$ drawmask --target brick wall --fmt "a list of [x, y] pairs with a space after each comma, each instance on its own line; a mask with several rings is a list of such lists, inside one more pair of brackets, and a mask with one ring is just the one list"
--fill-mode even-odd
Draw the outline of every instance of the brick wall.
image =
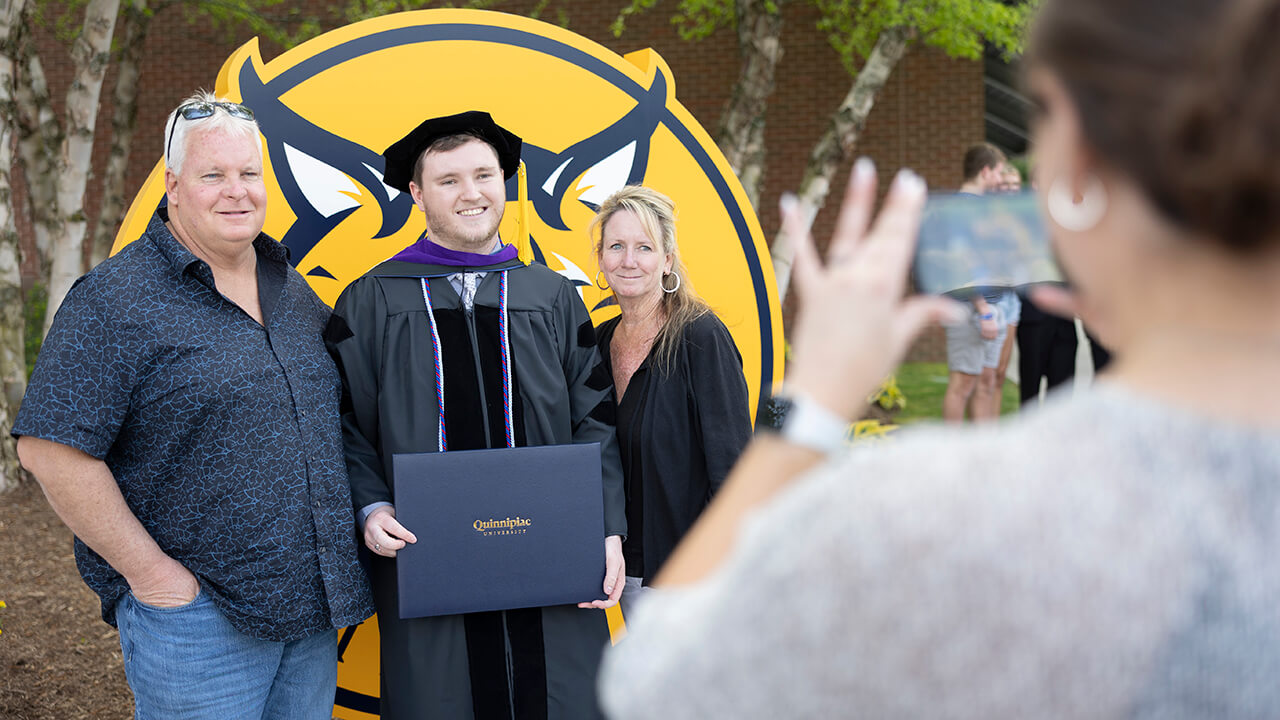
[[[937, 50], [916, 47], [895, 69], [871, 114], [854, 153], [875, 159], [885, 184], [898, 167], [913, 167], [934, 187], [958, 186], [960, 158], [966, 146], [983, 138], [982, 63], [950, 59]], [[816, 27], [817, 11], [808, 4], [788, 4], [784, 28], [784, 53], [777, 75], [777, 87], [766, 116], [767, 170], [759, 215], [766, 239], [777, 232], [776, 197], [799, 184], [807, 156], [853, 81]], [[678, 99], [714, 135], [720, 113], [732, 90], [739, 64], [734, 34], [724, 30], [700, 42], [683, 42], [669, 21], [675, 2], [664, 0], [648, 13], [631, 19], [626, 34], [616, 39], [608, 30], [617, 5], [596, 0], [570, 0], [554, 3], [544, 18], [555, 21], [555, 8], [564, 8], [571, 29], [621, 53], [645, 47], [656, 49], [673, 69]], [[146, 42], [146, 57], [150, 59], [140, 78], [140, 106], [126, 184], [129, 198], [138, 190], [162, 152], [164, 119], [176, 104], [197, 87], [211, 88], [224, 59], [249, 37], [218, 38], [204, 25], [191, 25], [178, 5], [157, 14]], [[59, 113], [72, 70], [67, 49], [45, 33], [40, 46], [54, 101]], [[94, 166], [102, 174], [109, 147], [114, 67], [107, 74], [95, 145]], [[937, 334], [930, 334], [913, 350], [912, 358], [942, 359]], [[91, 178], [85, 201], [91, 227], [98, 214], [100, 178]], [[814, 232], [820, 240], [830, 233], [834, 212], [820, 214]], [[510, 12], [525, 12], [536, 3], [529, 0], [511, 0], [498, 8]], [[851, 160], [842, 167], [832, 187], [832, 199], [841, 196]], [[29, 219], [21, 217], [20, 232], [30, 238]], [[264, 60], [274, 57], [280, 49], [263, 46]], [[309, 0], [304, 5], [329, 7], [329, 1]]]

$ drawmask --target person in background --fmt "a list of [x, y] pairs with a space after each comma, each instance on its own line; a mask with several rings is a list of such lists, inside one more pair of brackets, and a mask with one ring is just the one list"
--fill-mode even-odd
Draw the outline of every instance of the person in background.
[[[1023, 305], [1021, 297], [1014, 290], [1006, 290], [1000, 296], [997, 302], [1005, 325], [1004, 339], [992, 379], [993, 387], [992, 392], [988, 395], [991, 405], [987, 411], [987, 416], [994, 418], [1000, 415], [1007, 373], [1015, 344]], [[996, 187], [996, 192], [1009, 193], [1020, 192], [1022, 187], [1021, 173], [1010, 163], [1006, 161], [1002, 167], [1000, 183]]]
[[288, 261], [286, 248], [262, 232], [267, 202], [258, 127], [249, 108], [200, 92], [169, 114], [165, 144], [166, 205], [158, 208], [144, 235], [79, 279], [56, 314], [13, 429], [21, 461], [39, 481], [53, 508], [76, 535], [75, 556], [84, 581], [100, 596], [104, 620], [118, 627], [125, 671], [139, 720], [254, 718], [318, 720], [332, 715], [337, 669], [337, 628], [358, 624], [374, 612], [368, 582], [357, 558], [354, 522], [339, 425], [340, 378], [321, 337], [330, 312]]
[[904, 297], [907, 272], [926, 194], [924, 183], [908, 171], [899, 176], [874, 224], [875, 172], [866, 161], [856, 164], [824, 267], [804, 232], [804, 210], [789, 202], [783, 221], [798, 242], [796, 290], [801, 293], [786, 390], [794, 405], [778, 436], [755, 438], [716, 498], [671, 557], [602, 670], [605, 709], [615, 718], [920, 718], [1256, 718], [1273, 716], [1280, 705], [1280, 621], [1280, 566], [1280, 296], [1280, 93], [1258, 91], [1280, 83], [1280, 0], [1044, 0], [1024, 58], [1041, 197], [1070, 290], [1042, 288], [1035, 301], [1061, 315], [1078, 314], [1115, 353], [1107, 374], [1082, 393], [1057, 393], [1043, 408], [991, 427], [929, 427], [873, 448], [844, 449], [841, 432], [924, 326], [954, 311], [944, 298]]
[[[1021, 320], [1016, 329], [1016, 339], [1019, 351], [1020, 404], [1024, 406], [1039, 399], [1042, 381], [1047, 392], [1075, 377], [1079, 339], [1075, 319], [1041, 311], [1030, 298], [1019, 296], [1022, 303]], [[1089, 331], [1087, 327], [1083, 329], [1088, 342], [1095, 375], [1105, 369], [1110, 360], [1110, 354]]]
[[650, 188], [629, 185], [603, 202], [591, 226], [603, 286], [613, 292], [622, 313], [602, 324], [597, 330], [602, 358], [611, 375], [617, 399], [617, 428], [627, 499], [628, 536], [622, 547], [628, 574], [622, 598], [624, 615], [716, 492], [751, 437], [747, 387], [738, 350], [727, 328], [693, 290], [677, 248], [675, 206], [668, 197]]
[[1042, 311], [1030, 298], [1023, 298], [1022, 315], [1016, 334], [1019, 352], [1020, 403], [1024, 406], [1039, 399], [1042, 381], [1046, 383], [1046, 389], [1051, 390], [1071, 379], [1075, 373], [1078, 338], [1075, 322], [1070, 316], [1065, 318]]
[[[948, 383], [943, 402], [943, 418], [950, 422], [964, 422], [967, 410], [970, 420], [981, 421], [999, 417], [1000, 397], [997, 391], [996, 376], [1007, 334], [1007, 312], [1016, 309], [1017, 298], [1014, 292], [997, 288], [984, 288], [974, 293], [968, 301], [970, 312], [963, 321], [948, 325], [945, 329], [948, 364]], [[958, 192], [975, 195], [998, 191], [1005, 180], [1006, 157], [1002, 151], [987, 142], [969, 147], [963, 158], [964, 181]]]
[[1012, 163], [1006, 162], [1003, 169], [1001, 182], [997, 188], [999, 192], [1021, 192], [1023, 184], [1021, 172]]

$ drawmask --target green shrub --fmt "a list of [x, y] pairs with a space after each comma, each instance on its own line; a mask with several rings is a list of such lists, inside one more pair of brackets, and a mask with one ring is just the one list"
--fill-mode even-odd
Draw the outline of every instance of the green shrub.
[[36, 282], [27, 292], [24, 303], [25, 329], [25, 356], [28, 380], [31, 373], [43, 339], [42, 334], [44, 316], [46, 311], [48, 294], [46, 284]]

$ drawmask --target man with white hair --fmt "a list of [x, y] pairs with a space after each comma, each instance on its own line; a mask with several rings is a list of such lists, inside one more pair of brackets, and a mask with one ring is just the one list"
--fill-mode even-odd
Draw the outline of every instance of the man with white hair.
[[366, 578], [357, 560], [350, 494], [343, 458], [338, 413], [341, 383], [321, 337], [330, 312], [288, 262], [286, 248], [262, 233], [266, 202], [259, 131], [249, 108], [202, 93], [183, 103], [167, 120], [165, 145], [167, 206], [159, 208], [143, 236], [78, 280], [55, 317], [13, 430], [22, 462], [40, 482], [52, 506], [76, 535], [76, 558], [84, 581], [100, 596], [104, 621], [117, 626], [138, 718], [330, 718], [336, 682], [336, 629], [363, 621], [373, 610]]

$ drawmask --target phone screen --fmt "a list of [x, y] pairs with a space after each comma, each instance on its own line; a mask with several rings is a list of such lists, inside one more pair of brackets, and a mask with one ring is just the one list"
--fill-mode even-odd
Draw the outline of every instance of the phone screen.
[[918, 238], [913, 274], [918, 292], [934, 294], [966, 295], [987, 288], [1017, 288], [1040, 283], [1062, 283], [1063, 277], [1050, 250], [1048, 232], [1034, 192], [978, 194], [963, 193], [933, 194], [928, 199]]

